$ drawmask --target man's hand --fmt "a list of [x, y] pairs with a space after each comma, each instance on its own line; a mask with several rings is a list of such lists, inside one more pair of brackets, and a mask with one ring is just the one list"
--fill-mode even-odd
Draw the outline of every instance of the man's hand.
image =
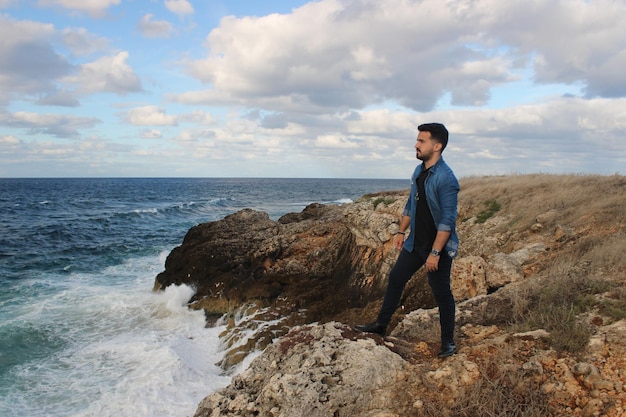
[[433, 254], [429, 254], [425, 264], [428, 272], [433, 272], [438, 270], [438, 265], [440, 257], [441, 256], [434, 256]]
[[395, 244], [396, 249], [401, 250], [404, 243], [404, 241], [405, 235], [403, 234], [397, 233], [399, 234], [396, 234], [394, 242]]

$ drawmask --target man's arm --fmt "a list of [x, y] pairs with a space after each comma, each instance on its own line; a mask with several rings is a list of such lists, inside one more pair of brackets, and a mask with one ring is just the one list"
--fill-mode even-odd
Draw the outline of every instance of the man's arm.
[[399, 233], [395, 237], [395, 241], [394, 239], [395, 246], [398, 250], [402, 249], [403, 244], [410, 225], [410, 216], [403, 215], [399, 225]]

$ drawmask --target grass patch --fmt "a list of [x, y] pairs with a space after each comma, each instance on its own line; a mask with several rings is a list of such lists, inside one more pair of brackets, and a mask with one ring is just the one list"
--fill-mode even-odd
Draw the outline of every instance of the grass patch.
[[506, 346], [496, 355], [485, 356], [477, 363], [481, 373], [477, 381], [468, 386], [462, 394], [456, 397], [452, 404], [442, 404], [437, 397], [425, 403], [419, 415], [425, 417], [540, 417], [552, 415], [548, 397], [541, 390], [538, 382], [526, 378], [516, 357], [517, 345]]
[[477, 223], [484, 223], [490, 218], [497, 212], [501, 210], [501, 206], [494, 198], [493, 200], [489, 200], [485, 202], [486, 208], [477, 215]]
[[615, 320], [626, 318], [626, 301], [621, 298], [621, 286], [613, 282], [581, 276], [570, 276], [566, 275], [561, 277], [551, 277], [545, 278], [543, 283], [538, 284], [527, 294], [525, 299], [517, 304], [523, 304], [525, 312], [516, 316], [513, 326], [520, 330], [544, 329], [551, 333], [550, 343], [554, 349], [561, 351], [567, 351], [574, 354], [583, 352], [588, 344], [592, 331], [590, 327], [580, 319], [579, 315], [595, 310], [601, 314]]
[[530, 328], [536, 329], [541, 328], [547, 330], [550, 334], [550, 343], [552, 347], [558, 351], [567, 351], [571, 353], [578, 353], [583, 352], [589, 341], [591, 334], [591, 329], [586, 325], [578, 320], [577, 316], [579, 312], [578, 308], [573, 304], [562, 303], [555, 305], [547, 304], [550, 302], [543, 300], [536, 310], [530, 312], [527, 323]]
[[366, 194], [357, 200], [357, 202], [369, 202], [375, 207], [382, 203], [386, 206], [392, 205], [394, 203], [400, 198], [406, 198], [406, 191], [386, 191], [384, 192], [372, 193]]
[[396, 199], [392, 198], [391, 198], [380, 197], [375, 199], [372, 202], [373, 206], [376, 207], [380, 204], [382, 203], [383, 204], [386, 206], [388, 206], [396, 201]]

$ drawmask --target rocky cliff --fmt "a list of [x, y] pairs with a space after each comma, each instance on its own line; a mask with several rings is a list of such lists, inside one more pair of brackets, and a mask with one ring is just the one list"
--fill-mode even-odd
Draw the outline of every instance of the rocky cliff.
[[478, 416], [482, 415], [517, 416], [622, 416], [626, 411], [625, 374], [626, 254], [626, 179], [622, 177], [528, 175], [461, 179], [458, 230], [463, 245], [453, 268], [453, 287], [458, 303], [458, 354], [444, 361], [436, 359], [438, 336], [437, 313], [421, 270], [410, 282], [386, 338], [352, 332], [353, 324], [374, 319], [384, 290], [386, 277], [398, 254], [391, 243], [407, 193], [403, 191], [366, 196], [354, 203], [341, 206], [310, 205], [302, 213], [291, 213], [274, 222], [265, 214], [246, 209], [216, 222], [202, 224], [190, 229], [181, 246], [173, 250], [156, 280], [155, 289], [186, 282], [198, 289], [190, 307], [205, 310], [209, 324], [225, 317], [228, 325], [222, 336], [227, 350], [222, 366], [227, 370], [253, 351], [263, 350], [246, 371], [234, 377], [230, 386], [207, 397], [199, 406], [196, 416]]

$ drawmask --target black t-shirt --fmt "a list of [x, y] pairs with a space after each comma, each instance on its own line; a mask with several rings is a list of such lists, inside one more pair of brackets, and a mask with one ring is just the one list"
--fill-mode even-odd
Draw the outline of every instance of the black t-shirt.
[[423, 169], [420, 174], [417, 180], [417, 185], [418, 191], [416, 195], [416, 200], [415, 227], [414, 236], [416, 248], [425, 248], [430, 250], [437, 234], [437, 229], [427, 203], [427, 198], [425, 190], [425, 181], [430, 172], [429, 169]]

